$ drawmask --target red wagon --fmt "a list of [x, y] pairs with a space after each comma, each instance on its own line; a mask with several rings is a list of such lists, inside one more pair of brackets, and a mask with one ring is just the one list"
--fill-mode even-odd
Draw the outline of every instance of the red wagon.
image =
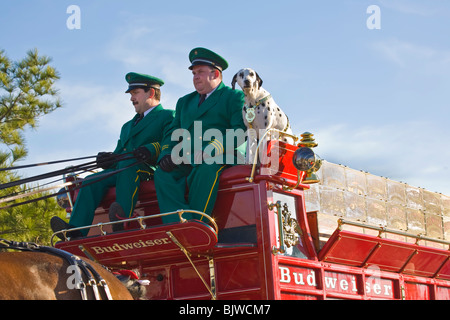
[[[323, 245], [319, 245], [320, 231], [317, 212], [307, 212], [304, 192], [310, 188], [309, 179], [314, 179], [313, 172], [299, 172], [293, 163], [293, 157], [298, 147], [280, 142], [270, 142], [268, 152], [278, 151], [278, 162], [260, 166], [240, 165], [227, 169], [220, 178], [220, 187], [213, 215], [202, 221], [182, 219], [184, 211], [160, 213], [153, 181], [142, 182], [135, 217], [126, 221], [124, 231], [112, 234], [107, 209], [114, 200], [115, 190], [111, 190], [97, 210], [94, 222], [86, 238], [57, 242], [56, 247], [94, 260], [112, 269], [139, 269], [143, 279], [151, 281], [146, 291], [149, 299], [175, 300], [184, 299], [252, 299], [256, 300], [297, 299], [394, 299], [450, 299], [450, 259], [449, 242], [400, 231], [382, 226], [343, 219], [339, 219], [335, 230]], [[181, 223], [162, 224], [161, 216], [165, 214], [174, 214], [181, 216]], [[385, 234], [397, 235], [402, 241], [394, 237], [385, 237]], [[429, 246], [432, 242], [442, 247]]]

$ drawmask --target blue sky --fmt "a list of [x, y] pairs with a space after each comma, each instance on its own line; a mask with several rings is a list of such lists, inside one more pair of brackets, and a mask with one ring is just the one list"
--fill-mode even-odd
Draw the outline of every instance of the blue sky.
[[[153, 1], [18, 0], [2, 2], [0, 8], [0, 46], [12, 60], [22, 59], [28, 49], [37, 48], [41, 54], [53, 57], [52, 65], [60, 72], [61, 79], [57, 84], [65, 107], [40, 119], [39, 129], [25, 133], [29, 155], [26, 164], [96, 154], [100, 151], [112, 151], [116, 145], [121, 125], [133, 116], [134, 110], [126, 91], [125, 73], [132, 71], [151, 74], [164, 79], [162, 103], [166, 108], [174, 108], [178, 98], [194, 90], [187, 56], [192, 47], [203, 46], [218, 52], [228, 60], [230, 67], [224, 73], [224, 82], [229, 85], [234, 74], [241, 68], [250, 67], [256, 70], [264, 81], [263, 87], [270, 92], [289, 117], [295, 134], [311, 131], [320, 145], [315, 151], [326, 160], [428, 189], [450, 195], [450, 124], [450, 40], [450, 2], [443, 0], [376, 0], [280, 1], [264, 4], [260, 1]], [[66, 12], [70, 4], [80, 7], [80, 29], [68, 29], [66, 23], [72, 14]], [[380, 29], [368, 29], [366, 22], [372, 16], [366, 9], [373, 4], [380, 8]]]

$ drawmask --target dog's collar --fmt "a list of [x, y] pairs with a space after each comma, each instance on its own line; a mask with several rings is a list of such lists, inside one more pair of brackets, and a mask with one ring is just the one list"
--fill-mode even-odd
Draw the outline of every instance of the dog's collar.
[[[258, 106], [266, 101], [271, 98], [271, 97], [270, 93], [269, 95], [258, 101], [254, 106], [246, 104], [246, 105], [243, 106], [246, 107], [247, 111], [246, 112], [246, 119], [250, 126], [251, 128], [252, 126], [253, 120], [254, 120], [256, 116], [254, 108]], [[251, 110], [248, 110], [249, 109]]]
[[271, 97], [270, 93], [269, 95], [265, 97], [260, 100], [253, 106], [250, 104], [246, 104], [245, 106], [249, 108], [252, 108], [257, 107], [271, 98]]
[[270, 93], [269, 95], [258, 101], [256, 105], [254, 106], [256, 107], [265, 102], [271, 98], [271, 97]]

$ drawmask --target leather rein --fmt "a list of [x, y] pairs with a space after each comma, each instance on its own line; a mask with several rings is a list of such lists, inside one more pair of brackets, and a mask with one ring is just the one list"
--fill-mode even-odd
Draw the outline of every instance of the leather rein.
[[[65, 260], [75, 269], [75, 280], [76, 282], [75, 287], [80, 290], [81, 298], [84, 300], [88, 300], [88, 287], [92, 288], [93, 293], [96, 300], [101, 300], [100, 290], [102, 290], [108, 300], [113, 300], [111, 294], [110, 290], [106, 282], [94, 268], [88, 263], [78, 257], [67, 252], [53, 247], [43, 246], [30, 242], [19, 242], [3, 239], [0, 238], [0, 249], [7, 249], [23, 251], [39, 252], [46, 253], [63, 258]], [[86, 283], [81, 275], [84, 275], [87, 280]]]

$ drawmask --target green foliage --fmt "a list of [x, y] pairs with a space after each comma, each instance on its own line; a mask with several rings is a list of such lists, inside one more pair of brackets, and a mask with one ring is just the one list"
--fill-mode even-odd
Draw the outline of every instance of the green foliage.
[[53, 111], [61, 106], [57, 90], [52, 87], [59, 78], [58, 72], [54, 68], [49, 65], [51, 59], [45, 56], [39, 57], [37, 49], [29, 51], [24, 59], [17, 62], [12, 62], [6, 55], [4, 50], [0, 50], [0, 142], [6, 145], [9, 151], [2, 153], [2, 157], [9, 155], [8, 160], [10, 165], [15, 161], [25, 158], [27, 153], [23, 136], [23, 131], [28, 125], [32, 128], [36, 128], [40, 117]]
[[[59, 78], [58, 72], [50, 65], [51, 59], [45, 56], [39, 56], [37, 49], [29, 51], [24, 59], [16, 62], [10, 60], [6, 55], [4, 50], [0, 50], [0, 142], [4, 147], [0, 152], [0, 168], [12, 167], [16, 161], [26, 159], [27, 153], [23, 132], [28, 127], [37, 128], [39, 118], [61, 107], [61, 102], [54, 84]], [[0, 237], [20, 241], [31, 241], [48, 244], [52, 233], [49, 224], [50, 217], [54, 215], [65, 216], [65, 211], [58, 206], [54, 197], [44, 200], [21, 206], [0, 210]], [[13, 171], [0, 171], [0, 184], [20, 179], [20, 175]], [[32, 186], [20, 186], [0, 191], [0, 197], [23, 191]], [[46, 194], [36, 194], [35, 199]]]
[[[65, 211], [58, 206], [54, 197], [47, 199], [11, 208], [0, 210], [0, 238], [10, 239], [17, 241], [29, 241], [41, 244], [49, 245], [52, 233], [49, 222], [51, 217], [56, 215], [62, 218], [65, 218]], [[42, 193], [26, 198], [26, 200], [35, 199], [50, 193]], [[26, 186], [19, 189], [25, 190]]]

